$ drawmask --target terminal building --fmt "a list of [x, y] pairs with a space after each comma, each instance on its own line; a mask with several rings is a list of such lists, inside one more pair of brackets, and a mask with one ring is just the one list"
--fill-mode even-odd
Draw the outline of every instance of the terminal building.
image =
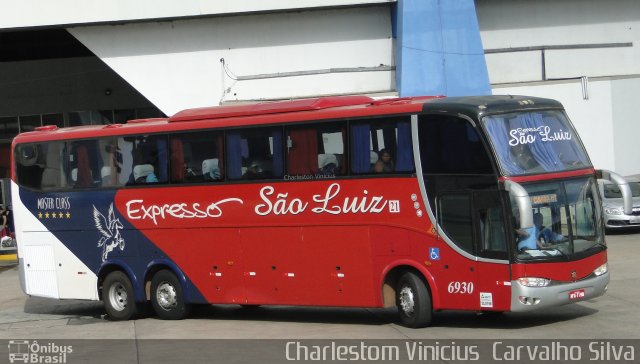
[[8, 177], [10, 143], [15, 134], [49, 124], [61, 126], [119, 123], [136, 118], [168, 116], [187, 108], [238, 103], [350, 94], [384, 97], [436, 95], [518, 94], [553, 98], [562, 101], [596, 167], [614, 170], [623, 175], [640, 173], [640, 160], [634, 156], [640, 127], [632, 112], [640, 86], [640, 2], [636, 0], [444, 0], [225, 0], [88, 1], [1, 0], [0, 19], [0, 177]]

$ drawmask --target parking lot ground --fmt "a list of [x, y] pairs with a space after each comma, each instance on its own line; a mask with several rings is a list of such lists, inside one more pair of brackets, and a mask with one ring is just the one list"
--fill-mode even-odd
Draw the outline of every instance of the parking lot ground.
[[[436, 312], [433, 326], [421, 329], [407, 329], [398, 323], [395, 310], [389, 309], [292, 307], [285, 306], [248, 308], [232, 305], [196, 307], [188, 319], [177, 321], [165, 321], [149, 315], [133, 321], [115, 322], [106, 320], [102, 302], [64, 301], [25, 296], [19, 287], [17, 266], [0, 268], [0, 339], [10, 340], [21, 339], [126, 339], [125, 347], [137, 342], [133, 347], [161, 339], [291, 339], [300, 340], [317, 339], [398, 340], [528, 339], [636, 339], [640, 339], [640, 317], [637, 312], [640, 293], [640, 234], [623, 233], [607, 236], [611, 281], [608, 292], [599, 298], [575, 304], [529, 313], [480, 314], [472, 312]], [[141, 355], [137, 348], [132, 355]]]
[[527, 313], [479, 314], [472, 312], [436, 312], [433, 326], [422, 329], [407, 329], [398, 324], [395, 311], [391, 309], [327, 308], [278, 306], [247, 309], [236, 305], [196, 307], [188, 319], [180, 321], [164, 321], [150, 315], [134, 321], [112, 322], [104, 319], [104, 311], [100, 302], [57, 300], [25, 296], [19, 287], [17, 267], [5, 267], [0, 276], [2, 291], [0, 298], [0, 338], [24, 337], [31, 338], [152, 338], [156, 339], [187, 338], [337, 338], [426, 338], [499, 338], [591, 338], [595, 336], [611, 338], [640, 338], [640, 325], [630, 325], [630, 319], [635, 318], [638, 324], [637, 306], [640, 297], [640, 234], [624, 233], [607, 236], [610, 272], [612, 276], [608, 291], [604, 296], [588, 301], [547, 310]]

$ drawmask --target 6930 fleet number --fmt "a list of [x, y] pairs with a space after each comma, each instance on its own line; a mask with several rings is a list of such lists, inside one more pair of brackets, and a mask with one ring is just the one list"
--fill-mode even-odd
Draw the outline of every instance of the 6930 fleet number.
[[455, 281], [449, 283], [447, 289], [449, 294], [469, 294], [473, 293], [474, 289], [474, 285], [473, 282], [463, 282]]

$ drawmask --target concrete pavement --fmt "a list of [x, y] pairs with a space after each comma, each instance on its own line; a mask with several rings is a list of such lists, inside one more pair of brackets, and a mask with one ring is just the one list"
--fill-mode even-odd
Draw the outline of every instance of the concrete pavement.
[[[27, 358], [16, 356], [30, 350], [40, 350], [40, 356], [28, 357], [39, 362], [76, 363], [202, 363], [287, 363], [293, 361], [312, 362], [305, 357], [291, 359], [290, 344], [299, 343], [327, 348], [337, 345], [358, 349], [362, 345], [378, 350], [383, 347], [398, 347], [400, 359], [386, 360], [401, 363], [424, 361], [439, 363], [462, 362], [448, 357], [437, 357], [438, 348], [453, 344], [463, 351], [476, 346], [481, 353], [479, 363], [496, 363], [494, 343], [504, 340], [507, 344], [530, 345], [536, 350], [559, 340], [562, 345], [582, 345], [580, 362], [594, 362], [588, 345], [602, 343], [601, 339], [636, 339], [613, 343], [640, 352], [640, 326], [638, 322], [637, 305], [640, 299], [640, 235], [622, 234], [608, 237], [611, 278], [608, 294], [597, 299], [543, 311], [521, 314], [512, 313], [483, 315], [467, 312], [438, 312], [431, 327], [420, 329], [409, 329], [398, 325], [395, 310], [294, 307], [263, 307], [248, 309], [237, 306], [206, 306], [197, 308], [188, 319], [180, 321], [164, 321], [151, 316], [132, 321], [112, 322], [104, 319], [104, 310], [100, 302], [62, 301], [25, 296], [19, 288], [17, 267], [0, 267], [0, 363]], [[429, 346], [428, 357], [410, 359], [405, 348], [410, 345]], [[573, 343], [567, 339], [590, 339]], [[67, 354], [59, 353], [66, 348], [72, 351]], [[43, 354], [42, 349], [56, 352]], [[635, 356], [628, 362], [638, 362]], [[610, 358], [596, 362], [610, 362]]]
[[243, 339], [252, 338], [287, 339], [291, 338], [312, 339], [412, 339], [537, 338], [591, 338], [595, 337], [640, 339], [640, 325], [629, 325], [630, 318], [638, 317], [636, 307], [640, 299], [640, 234], [619, 234], [607, 237], [609, 248], [609, 262], [612, 279], [606, 296], [589, 301], [542, 311], [522, 314], [480, 315], [468, 312], [449, 312], [437, 313], [432, 327], [417, 330], [404, 328], [397, 323], [395, 311], [387, 309], [354, 309], [298, 307], [265, 307], [247, 309], [236, 306], [212, 306], [198, 307], [188, 319], [180, 321], [164, 321], [151, 316], [133, 321], [113, 322], [105, 320], [101, 302], [61, 301], [25, 296], [19, 286], [16, 266], [0, 272], [0, 285], [3, 293], [0, 297], [0, 339], [25, 338], [72, 339], [89, 338], [148, 339], [173, 339], [178, 338], [201, 339]]

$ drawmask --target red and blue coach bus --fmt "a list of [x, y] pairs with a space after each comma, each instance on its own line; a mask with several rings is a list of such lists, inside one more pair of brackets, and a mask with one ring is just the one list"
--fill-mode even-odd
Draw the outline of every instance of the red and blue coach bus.
[[448, 98], [423, 97], [377, 100], [358, 95], [184, 110], [167, 119], [134, 120], [124, 124], [62, 128], [48, 125], [16, 137], [13, 143], [12, 195], [17, 235], [21, 284], [26, 294], [61, 299], [103, 300], [109, 317], [120, 321], [132, 318], [150, 300], [158, 316], [165, 319], [183, 319], [193, 304], [292, 305], [359, 307], [397, 307], [403, 324], [414, 328], [429, 325], [434, 311], [453, 309], [479, 311], [526, 311], [586, 300], [605, 294], [609, 280], [602, 216], [596, 178], [611, 178], [629, 196], [627, 183], [614, 173], [595, 170], [559, 102], [538, 98], [503, 96]]

